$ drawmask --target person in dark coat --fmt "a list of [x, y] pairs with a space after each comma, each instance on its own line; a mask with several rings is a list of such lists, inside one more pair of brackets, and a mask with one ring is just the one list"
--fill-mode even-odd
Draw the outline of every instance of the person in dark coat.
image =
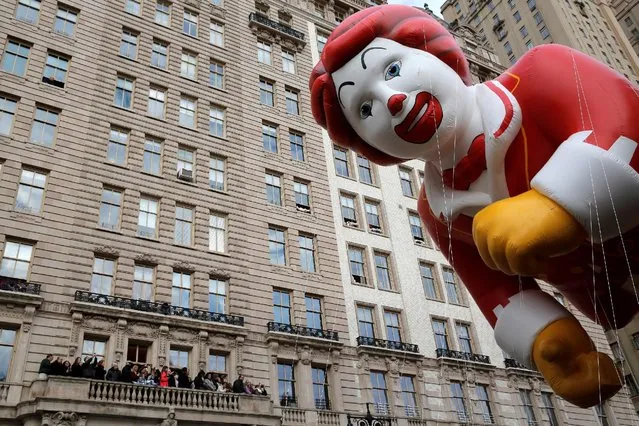
[[82, 368], [81, 357], [77, 357], [74, 362], [74, 363], [71, 367], [71, 376], [74, 377], [83, 377], [83, 372]]
[[244, 378], [241, 374], [234, 382], [232, 388], [234, 393], [245, 393]]
[[123, 368], [121, 372], [119, 377], [119, 381], [124, 382], [131, 382], [131, 373], [132, 365], [129, 361]]
[[98, 380], [103, 380], [105, 379], [106, 371], [104, 365], [104, 359], [100, 360], [95, 368], [94, 378]]
[[94, 354], [92, 357], [86, 357], [84, 362], [82, 365], [82, 377], [87, 378], [94, 378], [95, 376], [95, 369], [97, 365], [97, 358]]
[[56, 376], [60, 376], [64, 375], [65, 368], [64, 367], [62, 358], [58, 357], [51, 363], [51, 373], [49, 374]]
[[62, 375], [65, 376], [71, 376], [72, 374], [72, 367], [71, 363], [67, 360], [65, 360], [62, 366]]
[[52, 366], [53, 356], [52, 354], [48, 354], [41, 362], [38, 373], [41, 374], [47, 375], [47, 376], [52, 374]]
[[111, 368], [107, 371], [106, 376], [106, 380], [109, 381], [118, 381], [120, 380], [121, 372], [119, 368], [117, 363], [113, 363]]
[[188, 375], [188, 370], [185, 366], [180, 372], [178, 376], [178, 387], [181, 388], [190, 388], [191, 386], [191, 381]]
[[194, 386], [194, 388], [198, 390], [203, 390], [207, 388], [204, 385], [204, 380], [205, 372], [202, 370], [200, 370], [193, 382]]
[[173, 388], [177, 387], [177, 379], [176, 381], [177, 374], [175, 371], [171, 370], [170, 370], [168, 376], [168, 387]]

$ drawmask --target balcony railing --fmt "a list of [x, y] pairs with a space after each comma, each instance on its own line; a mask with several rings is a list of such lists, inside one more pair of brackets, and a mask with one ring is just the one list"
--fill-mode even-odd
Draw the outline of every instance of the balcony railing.
[[249, 16], [249, 21], [274, 30], [301, 41], [304, 41], [305, 35], [301, 32], [294, 29], [286, 25], [284, 25], [276, 21], [272, 20], [267, 17], [263, 15], [258, 13], [252, 12]]
[[509, 358], [504, 358], [504, 363], [506, 368], [512, 368], [529, 370], [531, 369], [527, 367], [513, 359]]
[[357, 346], [371, 346], [381, 348], [403, 351], [406, 352], [419, 353], [418, 345], [403, 342], [391, 341], [375, 338], [374, 337], [358, 336], [357, 341]]
[[295, 325], [272, 322], [268, 322], [267, 327], [269, 332], [280, 332], [284, 333], [318, 338], [338, 341], [339, 339], [337, 331], [318, 329]]
[[36, 283], [26, 282], [28, 281], [20, 279], [5, 277], [0, 277], [0, 290], [30, 294], [35, 295], [39, 295], [40, 293], [41, 285]]
[[160, 303], [151, 301], [130, 299], [117, 296], [113, 296], [83, 291], [78, 290], [75, 294], [75, 300], [79, 302], [83, 302], [126, 309], [171, 316], [176, 316], [199, 320], [227, 324], [237, 326], [244, 326], [244, 318], [240, 316], [230, 315], [210, 312], [202, 310], [185, 308], [171, 305], [168, 303]]
[[490, 357], [486, 355], [464, 352], [457, 351], [440, 348], [436, 349], [436, 354], [437, 358], [449, 358], [466, 361], [488, 364], [490, 364]]

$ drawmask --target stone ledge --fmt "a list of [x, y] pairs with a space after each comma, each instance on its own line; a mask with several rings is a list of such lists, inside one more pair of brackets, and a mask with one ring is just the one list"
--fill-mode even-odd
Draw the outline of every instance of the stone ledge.
[[361, 345], [357, 347], [357, 354], [366, 354], [379, 356], [386, 357], [393, 357], [405, 359], [416, 360], [420, 360], [424, 359], [424, 355], [417, 353], [392, 349], [378, 347], [374, 346]]
[[44, 300], [42, 296], [32, 294], [17, 292], [10, 291], [0, 290], [0, 302], [11, 304], [20, 304], [29, 305], [40, 306]]
[[344, 343], [340, 341], [336, 341], [328, 339], [319, 338], [294, 334], [280, 332], [270, 331], [266, 333], [266, 342], [268, 343], [274, 341], [291, 344], [298, 344], [307, 345], [313, 347], [339, 349], [343, 347]]

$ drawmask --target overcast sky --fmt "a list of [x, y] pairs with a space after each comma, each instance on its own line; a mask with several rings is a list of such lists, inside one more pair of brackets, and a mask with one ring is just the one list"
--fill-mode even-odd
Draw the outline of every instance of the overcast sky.
[[388, 0], [388, 3], [395, 4], [403, 4], [423, 7], [424, 2], [428, 3], [430, 9], [437, 15], [441, 17], [440, 9], [445, 0]]

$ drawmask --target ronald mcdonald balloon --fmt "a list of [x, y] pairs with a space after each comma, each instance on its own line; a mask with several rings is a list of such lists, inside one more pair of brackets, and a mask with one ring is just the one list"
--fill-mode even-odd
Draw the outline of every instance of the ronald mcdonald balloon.
[[358, 152], [378, 164], [387, 165], [417, 158], [425, 160], [425, 180], [419, 196], [419, 213], [431, 235], [451, 263], [490, 324], [500, 347], [522, 364], [538, 370], [558, 395], [580, 407], [589, 407], [613, 396], [622, 386], [613, 361], [597, 349], [573, 314], [539, 287], [536, 278], [549, 282], [578, 310], [607, 329], [623, 328], [639, 310], [635, 273], [639, 267], [639, 89], [611, 68], [584, 54], [564, 46], [552, 44], [533, 48], [497, 79], [472, 86], [468, 63], [452, 35], [435, 19], [415, 8], [395, 4], [368, 8], [349, 17], [332, 32], [310, 79], [313, 115], [335, 143]]

